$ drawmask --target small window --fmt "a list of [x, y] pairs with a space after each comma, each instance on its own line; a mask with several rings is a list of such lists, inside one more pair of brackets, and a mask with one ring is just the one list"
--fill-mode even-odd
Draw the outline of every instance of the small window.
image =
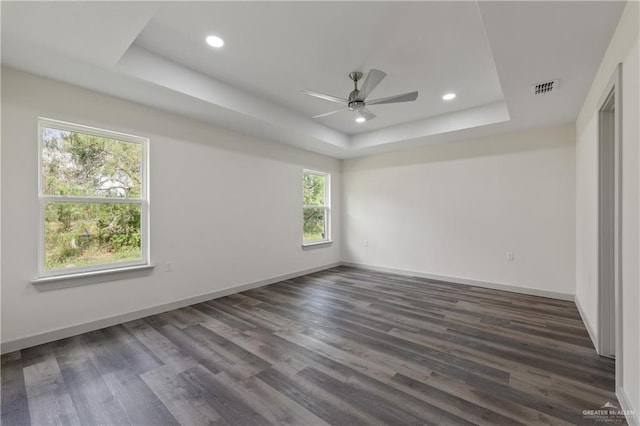
[[39, 119], [40, 169], [39, 195], [40, 203], [40, 252], [39, 269], [41, 277], [61, 275], [148, 264], [148, 240], [147, 157], [147, 139], [48, 119]]
[[310, 244], [326, 242], [330, 242], [330, 175], [326, 173], [304, 170], [303, 173], [303, 244]]

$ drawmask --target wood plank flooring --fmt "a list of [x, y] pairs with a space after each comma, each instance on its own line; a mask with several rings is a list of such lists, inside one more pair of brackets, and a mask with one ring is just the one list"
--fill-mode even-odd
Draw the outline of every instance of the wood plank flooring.
[[256, 425], [279, 424], [302, 425], [348, 425], [577, 424], [600, 423], [583, 415], [583, 410], [596, 410], [607, 402], [618, 403], [614, 393], [614, 361], [596, 355], [574, 303], [345, 267], [340, 267], [9, 354], [2, 356], [2, 425], [57, 424], [84, 425]]

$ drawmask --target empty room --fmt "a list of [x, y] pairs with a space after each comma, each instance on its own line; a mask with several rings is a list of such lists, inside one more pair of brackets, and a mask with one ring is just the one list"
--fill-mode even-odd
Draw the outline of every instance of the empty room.
[[151, 1], [1, 1], [0, 308], [2, 425], [311, 425], [499, 425], [640, 424], [640, 1], [473, 1], [272, 1], [187, 2]]

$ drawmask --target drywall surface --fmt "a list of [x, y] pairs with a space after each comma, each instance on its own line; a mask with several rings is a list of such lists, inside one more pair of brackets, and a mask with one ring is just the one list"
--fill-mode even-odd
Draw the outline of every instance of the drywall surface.
[[[140, 105], [9, 69], [2, 71], [2, 343], [95, 321], [271, 278], [340, 262], [340, 164], [338, 160], [232, 132]], [[38, 217], [38, 187], [37, 116], [50, 118], [147, 137], [150, 141], [151, 260], [157, 267], [146, 276], [40, 292], [30, 281], [37, 277]], [[333, 244], [310, 250], [302, 250], [302, 168], [331, 172], [333, 200]], [[173, 262], [173, 271], [166, 272], [167, 261]]]
[[640, 425], [640, 317], [638, 307], [640, 303], [640, 275], [639, 271], [640, 257], [640, 150], [638, 146], [640, 138], [640, 83], [640, 53], [639, 36], [640, 2], [628, 2], [576, 122], [576, 172], [577, 212], [576, 221], [577, 255], [576, 272], [577, 280], [576, 299], [583, 307], [587, 322], [596, 333], [598, 328], [597, 245], [598, 221], [598, 103], [618, 64], [622, 63], [622, 127], [621, 131], [622, 149], [622, 242], [622, 327], [623, 337], [622, 360], [623, 378], [620, 389], [636, 413], [635, 422]]
[[[372, 266], [397, 269], [454, 278], [557, 293], [575, 294], [575, 136], [573, 126], [567, 125], [498, 136], [424, 147], [418, 149], [343, 161], [343, 256], [345, 261]], [[513, 253], [513, 260], [508, 260], [508, 252]]]

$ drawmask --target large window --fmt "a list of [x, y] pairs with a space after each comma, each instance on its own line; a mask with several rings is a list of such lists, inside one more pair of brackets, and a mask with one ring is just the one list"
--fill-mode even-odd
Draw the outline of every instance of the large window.
[[303, 244], [310, 244], [326, 242], [330, 241], [330, 175], [326, 173], [304, 170], [303, 177]]
[[40, 171], [39, 193], [40, 203], [40, 273], [42, 277], [148, 264], [148, 252], [147, 145], [148, 139], [47, 119], [39, 119]]

